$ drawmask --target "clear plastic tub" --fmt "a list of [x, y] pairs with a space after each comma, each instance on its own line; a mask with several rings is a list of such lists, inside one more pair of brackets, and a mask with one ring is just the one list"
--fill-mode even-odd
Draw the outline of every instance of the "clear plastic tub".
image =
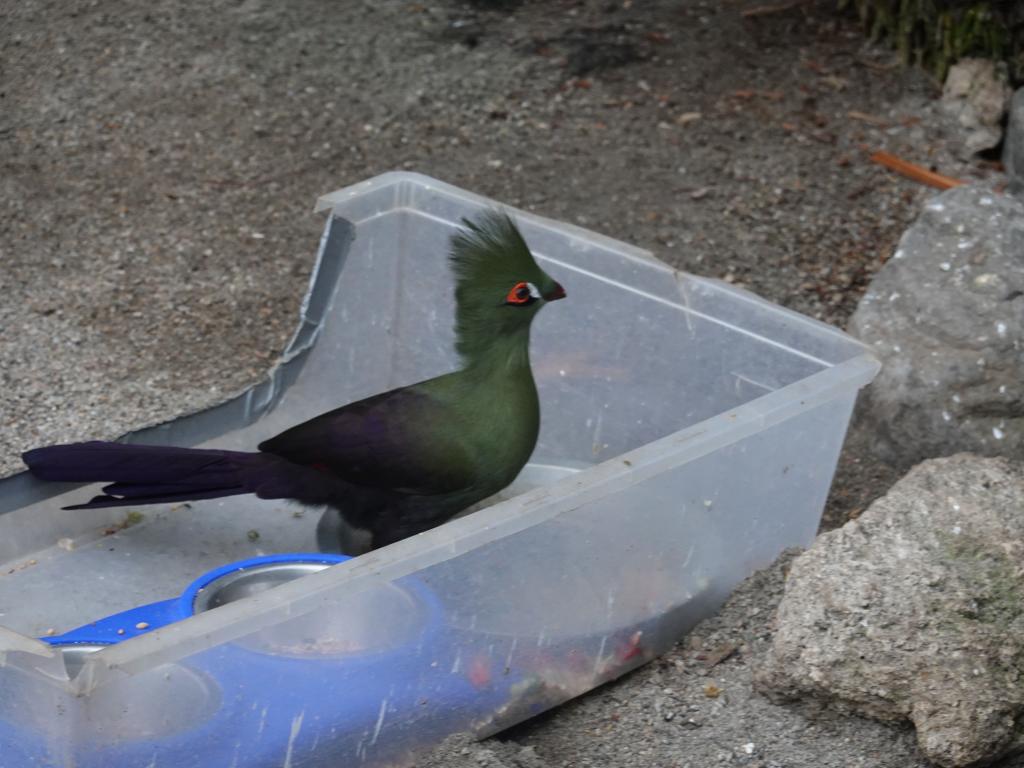
[[[790, 546], [809, 544], [815, 533], [857, 392], [874, 377], [879, 365], [865, 348], [840, 332], [722, 283], [679, 273], [644, 251], [569, 225], [513, 212], [545, 270], [566, 287], [569, 298], [542, 311], [535, 324], [531, 356], [542, 402], [542, 431], [533, 459], [513, 487], [482, 509], [419, 536], [76, 658], [70, 677], [60, 650], [33, 639], [176, 595], [203, 571], [257, 554], [313, 550], [316, 513], [297, 516], [287, 504], [240, 497], [141, 510], [141, 523], [121, 509], [62, 513], [60, 505], [89, 497], [88, 489], [40, 484], [23, 474], [0, 482], [0, 631], [0, 763], [6, 768], [37, 766], [183, 768], [288, 766], [399, 765], [453, 731], [492, 733], [622, 674], [658, 654], [723, 601], [737, 582]], [[390, 173], [320, 198], [329, 218], [302, 322], [284, 361], [265, 382], [217, 408], [128, 436], [131, 441], [246, 448], [298, 421], [360, 397], [442, 373], [454, 365], [448, 238], [462, 219], [494, 203], [418, 174]]]

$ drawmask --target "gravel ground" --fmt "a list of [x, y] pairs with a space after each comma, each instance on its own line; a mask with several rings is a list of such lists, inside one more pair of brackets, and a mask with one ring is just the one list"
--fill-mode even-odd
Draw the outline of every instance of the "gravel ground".
[[[965, 179], [991, 175], [985, 163], [957, 161], [950, 138], [932, 107], [939, 88], [923, 74], [897, 69], [890, 54], [864, 45], [858, 28], [833, 13], [830, 0], [744, 17], [755, 0], [542, 0], [459, 4], [452, 0], [351, 2], [242, 0], [218, 4], [0, 0], [0, 446], [0, 476], [20, 470], [19, 452], [49, 442], [110, 437], [212, 404], [255, 381], [273, 361], [292, 331], [322, 222], [309, 211], [317, 195], [394, 168], [417, 170], [506, 202], [647, 247], [673, 265], [749, 287], [769, 299], [841, 325], [928, 191], [867, 162], [867, 151], [881, 148]], [[514, 734], [552, 765], [916, 766], [908, 733], [858, 720], [811, 720], [749, 692], [749, 667], [779, 592], [778, 570], [754, 580], [728, 609], [697, 632], [707, 646], [740, 640], [750, 646], [705, 676], [691, 646]], [[872, 460], [855, 430], [841, 463], [825, 524], [838, 524], [887, 489], [897, 470]], [[714, 700], [701, 692], [710, 680], [724, 691]]]
[[414, 169], [524, 208], [575, 222], [646, 247], [676, 266], [743, 284], [771, 299], [833, 322], [844, 322], [869, 276], [884, 260], [924, 191], [868, 163], [861, 147], [884, 147], [921, 161], [943, 156], [938, 135], [917, 118], [937, 89], [924, 75], [894, 69], [888, 53], [863, 48], [859, 30], [812, 6], [744, 19], [738, 2], [502, 2], [511, 12], [442, 2], [269, 2], [137, 4], [2, 0], [0, 63], [0, 373], [0, 474], [19, 470], [19, 451], [42, 443], [109, 437], [219, 401], [253, 381], [271, 363], [291, 332], [321, 223], [309, 210], [317, 195], [390, 169]]

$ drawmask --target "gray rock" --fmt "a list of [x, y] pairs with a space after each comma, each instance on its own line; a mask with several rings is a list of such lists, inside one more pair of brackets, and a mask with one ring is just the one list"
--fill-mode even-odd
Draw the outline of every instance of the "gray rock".
[[478, 744], [471, 736], [461, 734], [450, 737], [429, 754], [415, 761], [414, 768], [544, 768], [548, 764], [540, 759], [532, 747], [524, 747], [513, 742], [504, 742], [493, 740]]
[[916, 726], [919, 747], [928, 759], [943, 767], [979, 765], [1024, 746], [1024, 724], [1017, 723], [1024, 706], [1024, 465], [962, 454], [919, 464], [858, 519], [820, 537], [810, 549], [794, 561], [779, 610], [773, 646], [755, 677], [759, 689], [777, 696], [827, 704], [884, 720], [909, 720]]
[[973, 154], [997, 146], [1002, 138], [1001, 123], [1011, 94], [1005, 65], [997, 64], [990, 60], [969, 58], [961, 60], [950, 68], [943, 90], [941, 105], [944, 111], [957, 119], [966, 132], [963, 143], [967, 154]]
[[1016, 91], [1012, 99], [1009, 111], [1010, 112], [1006, 134], [1003, 155], [1003, 162], [1009, 177], [1009, 188], [1012, 193], [1020, 195], [1024, 194], [1024, 86]]
[[958, 187], [933, 198], [903, 236], [894, 255], [877, 274], [850, 321], [850, 330], [874, 349], [884, 363], [883, 370], [868, 391], [858, 417], [865, 420], [872, 435], [871, 447], [876, 453], [905, 467], [925, 458], [968, 450], [987, 455], [1024, 456], [1024, 202], [1012, 196], [995, 194], [980, 188]]

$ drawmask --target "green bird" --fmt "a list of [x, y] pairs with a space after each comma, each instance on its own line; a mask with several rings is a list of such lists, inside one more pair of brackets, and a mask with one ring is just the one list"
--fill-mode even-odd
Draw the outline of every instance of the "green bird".
[[257, 452], [133, 445], [97, 441], [36, 448], [22, 455], [32, 474], [45, 481], [108, 482], [101, 495], [71, 509], [163, 503], [253, 493], [263, 499], [292, 499], [308, 505], [327, 505], [316, 532], [320, 549], [357, 555], [429, 529], [506, 487], [519, 474], [535, 447], [540, 425], [539, 400], [529, 360], [530, 324], [543, 305], [566, 296], [563, 287], [540, 268], [512, 218], [502, 212], [488, 211], [463, 226], [451, 239], [450, 262], [455, 276], [456, 348], [462, 363], [454, 372], [354, 402], [301, 423], [259, 444]]

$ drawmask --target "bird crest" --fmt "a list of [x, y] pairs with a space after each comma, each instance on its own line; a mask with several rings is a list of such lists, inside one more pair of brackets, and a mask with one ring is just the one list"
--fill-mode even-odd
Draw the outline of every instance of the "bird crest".
[[507, 213], [487, 209], [474, 220], [462, 219], [463, 228], [452, 236], [450, 259], [455, 278], [457, 351], [463, 358], [470, 359], [499, 338], [519, 332], [528, 332], [530, 322], [541, 304], [565, 296], [563, 288], [540, 268], [513, 219]]

